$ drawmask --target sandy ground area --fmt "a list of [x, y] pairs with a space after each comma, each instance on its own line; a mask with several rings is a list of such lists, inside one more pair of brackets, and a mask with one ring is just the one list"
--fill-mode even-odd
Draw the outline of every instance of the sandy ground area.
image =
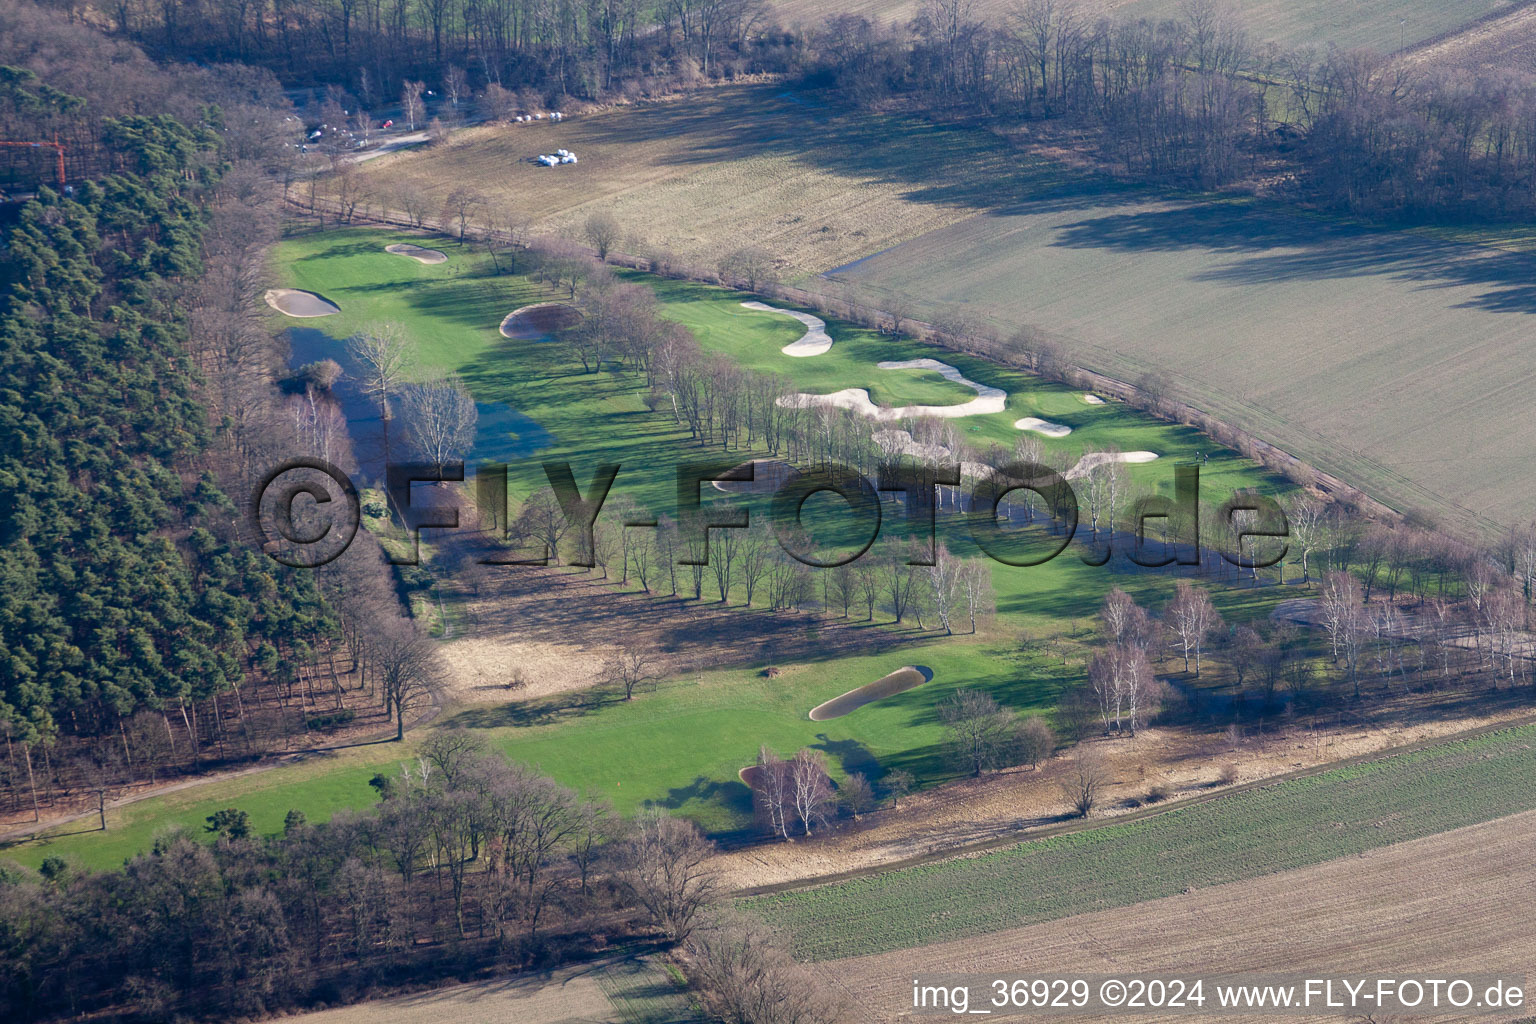
[[1104, 405], [1104, 399], [1097, 395], [1086, 393], [1082, 396], [1084, 403], [1091, 405]]
[[1035, 417], [1024, 417], [1014, 422], [1015, 429], [1033, 431], [1052, 438], [1059, 438], [1067, 436], [1072, 432], [1072, 427]]
[[977, 397], [968, 402], [946, 406], [919, 405], [884, 408], [877, 406], [864, 388], [849, 388], [823, 395], [800, 393], [782, 396], [776, 402], [782, 407], [810, 407], [827, 405], [848, 409], [866, 417], [882, 421], [921, 417], [957, 418], [1002, 412], [1006, 406], [1007, 394], [1000, 389], [972, 381], [964, 377], [957, 368], [937, 360], [924, 358], [912, 360], [879, 362], [876, 367], [887, 370], [920, 369], [934, 370], [947, 379], [975, 390]]
[[[1028, 837], [1029, 829], [1063, 821], [1070, 809], [1059, 783], [1068, 769], [1067, 761], [1059, 756], [1036, 769], [1020, 768], [984, 777], [957, 781], [903, 800], [899, 809], [886, 809], [866, 817], [862, 823], [809, 842], [774, 844], [724, 853], [719, 860], [731, 888], [748, 888], [816, 877], [942, 851], [1006, 836]], [[1135, 809], [1126, 801], [1143, 799], [1153, 784], [1166, 785], [1174, 798], [1214, 791], [1223, 764], [1235, 765], [1239, 784], [1522, 717], [1529, 709], [1511, 708], [1488, 714], [1450, 718], [1432, 709], [1394, 724], [1358, 728], [1296, 729], [1240, 740], [1235, 747], [1226, 737], [1193, 735], [1184, 730], [1144, 728], [1136, 739], [1096, 740], [1112, 778], [1095, 817], [1111, 817]]]
[[751, 310], [783, 314], [795, 318], [807, 327], [807, 331], [800, 339], [781, 348], [781, 353], [794, 357], [809, 357], [823, 354], [831, 349], [833, 341], [826, 331], [826, 324], [820, 318], [801, 312], [773, 307], [759, 301], [747, 301], [740, 304], [744, 307]]
[[[1478, 973], [1528, 974], [1536, 965], [1529, 923], [1536, 906], [1536, 812], [1525, 813], [1292, 871], [1208, 888], [1136, 905], [953, 942], [824, 964], [821, 969], [853, 998], [857, 1021], [893, 1021], [910, 1011], [913, 973], [973, 973], [1020, 978], [1092, 975], [1293, 974], [1326, 977], [1448, 977]], [[1334, 1013], [1290, 1016], [1282, 1019], [1323, 1021], [1370, 1020], [1368, 1015]], [[1520, 1013], [1473, 1017], [1451, 1013], [1403, 1020], [1508, 1020]], [[1189, 1016], [1115, 1013], [1114, 1021], [1190, 1020]], [[1277, 1017], [1218, 1013], [1196, 1019], [1273, 1021]], [[1052, 1015], [1053, 1020], [1096, 1019]]]
[[385, 247], [386, 252], [411, 258], [422, 264], [439, 264], [446, 263], [448, 258], [446, 254], [438, 250], [423, 247], [407, 243], [396, 243]]
[[[757, 610], [745, 615], [739, 606], [640, 593], [633, 578], [621, 593], [614, 579], [604, 580], [599, 572], [565, 567], [475, 565], [476, 558], [493, 553], [466, 545], [453, 553], [463, 564], [451, 575], [458, 594], [459, 619], [454, 636], [439, 647], [446, 666], [445, 699], [451, 703], [482, 705], [524, 701], [587, 689], [601, 681], [604, 661], [616, 653], [621, 642], [652, 652], [654, 675], [671, 677], [708, 668], [788, 662], [896, 649], [911, 639], [908, 635], [869, 630], [856, 621], [819, 622], [820, 634], [806, 629], [807, 616]], [[506, 686], [520, 672], [527, 685], [516, 690]], [[665, 586], [665, 579], [652, 578], [652, 586]]]
[[372, 1024], [382, 1021], [392, 1024], [451, 1024], [472, 1019], [477, 1024], [625, 1024], [628, 1019], [618, 1013], [599, 985], [597, 971], [588, 965], [546, 974], [456, 985], [421, 993], [398, 996], [288, 1018], [303, 1024]]
[[288, 316], [296, 318], [313, 318], [327, 316], [340, 312], [337, 305], [317, 294], [296, 289], [277, 288], [266, 291], [264, 298], [267, 304]]

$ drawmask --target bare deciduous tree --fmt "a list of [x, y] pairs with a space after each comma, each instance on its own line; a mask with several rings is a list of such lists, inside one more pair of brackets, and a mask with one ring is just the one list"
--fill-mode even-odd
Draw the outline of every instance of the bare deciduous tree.
[[605, 661], [602, 670], [602, 677], [605, 682], [621, 690], [626, 701], [631, 700], [636, 690], [645, 683], [655, 678], [655, 660], [653, 655], [644, 648], [625, 644]]
[[1074, 747], [1068, 762], [1067, 770], [1060, 784], [1074, 811], [1081, 817], [1087, 817], [1096, 805], [1102, 790], [1109, 780], [1109, 774], [1098, 751], [1084, 743], [1079, 743]]
[[1190, 671], [1190, 660], [1193, 655], [1195, 677], [1199, 677], [1201, 669], [1201, 658], [1207, 637], [1221, 622], [1219, 614], [1205, 591], [1185, 581], [1178, 581], [1175, 594], [1167, 609], [1165, 620], [1176, 639], [1176, 645], [1182, 648], [1186, 672]]
[[649, 914], [655, 925], [674, 941], [683, 942], [689, 938], [702, 911], [713, 901], [720, 890], [718, 874], [712, 863], [714, 848], [693, 823], [669, 815], [659, 809], [652, 808], [640, 812], [635, 819], [631, 836], [620, 852], [618, 862], [619, 876]]
[[584, 226], [584, 235], [588, 243], [596, 252], [599, 260], [606, 262], [609, 254], [622, 235], [623, 230], [620, 224], [611, 214], [599, 212], [588, 217]]
[[463, 458], [474, 441], [478, 415], [475, 403], [467, 388], [455, 377], [447, 377], [405, 387], [402, 394], [402, 407], [409, 436], [420, 455], [441, 474], [446, 464]]

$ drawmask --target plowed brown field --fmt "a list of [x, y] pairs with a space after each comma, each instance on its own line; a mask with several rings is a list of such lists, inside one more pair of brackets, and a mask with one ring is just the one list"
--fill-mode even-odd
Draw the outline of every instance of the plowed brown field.
[[[1536, 974], [1536, 948], [1530, 927], [1536, 901], [1536, 812], [1525, 813], [1285, 873], [1203, 889], [1146, 903], [963, 940], [821, 965], [852, 997], [866, 1021], [893, 1021], [909, 1008], [914, 974], [963, 973], [1012, 978], [1243, 973], [1398, 978], [1413, 970], [1433, 978], [1446, 972]], [[1116, 1015], [1115, 1021], [1159, 1021], [1173, 1017]], [[1339, 1014], [1286, 1019], [1339, 1021]], [[1224, 1021], [1250, 1020], [1246, 1015], [1222, 1015]], [[1415, 1020], [1457, 1020], [1456, 1014]]]

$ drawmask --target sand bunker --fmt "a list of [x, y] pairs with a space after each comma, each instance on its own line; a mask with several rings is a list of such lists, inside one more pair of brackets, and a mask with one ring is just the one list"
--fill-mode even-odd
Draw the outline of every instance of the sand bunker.
[[1060, 438], [1069, 435], [1072, 431], [1072, 427], [1035, 417], [1025, 417], [1016, 421], [1014, 425], [1017, 429], [1033, 431], [1052, 438]]
[[506, 337], [519, 340], [536, 340], [547, 337], [557, 331], [574, 326], [582, 320], [581, 312], [568, 304], [550, 302], [531, 305], [516, 309], [503, 320], [500, 326], [500, 333]]
[[928, 416], [946, 418], [956, 418], [1002, 412], [1006, 406], [1007, 395], [1004, 391], [966, 379], [954, 366], [936, 360], [924, 358], [912, 360], [879, 362], [876, 367], [887, 370], [924, 369], [936, 371], [946, 378], [974, 390], [978, 396], [969, 402], [948, 406], [908, 406], [884, 408], [875, 405], [865, 388], [850, 388], [824, 395], [798, 393], [780, 397], [776, 403], [782, 407], [799, 408], [825, 406], [845, 408], [867, 417], [881, 421]]
[[424, 264], [441, 264], [447, 262], [446, 254], [438, 250], [423, 247], [407, 243], [398, 243], [385, 246], [386, 253], [406, 256]]
[[773, 307], [758, 301], [748, 301], [740, 303], [743, 307], [757, 311], [779, 313], [795, 318], [807, 327], [806, 333], [798, 340], [781, 348], [781, 352], [792, 357], [808, 357], [824, 354], [832, 348], [833, 341], [826, 332], [826, 325], [824, 321], [812, 315], [795, 311]]
[[317, 294], [297, 289], [278, 288], [266, 291], [264, 298], [269, 305], [288, 316], [296, 318], [315, 318], [340, 313], [339, 306]]
[[1069, 481], [1083, 478], [1097, 466], [1111, 461], [1123, 463], [1148, 463], [1159, 458], [1159, 454], [1149, 451], [1112, 452], [1095, 452], [1084, 455], [1065, 475], [1065, 479]]
[[[798, 471], [786, 463], [772, 459], [759, 459], [750, 461], [753, 468], [753, 481], [718, 480], [712, 481], [713, 488], [724, 492], [740, 494], [773, 494], [791, 479], [798, 475]], [[744, 469], [750, 463], [743, 463], [735, 469]]]
[[933, 679], [933, 672], [925, 666], [905, 666], [873, 682], [843, 694], [816, 707], [809, 712], [810, 720], [820, 722], [844, 716], [869, 703], [910, 690]]
[[1101, 405], [1105, 404], [1104, 399], [1099, 396], [1089, 393], [1082, 394], [1082, 399], [1086, 404], [1093, 405]]

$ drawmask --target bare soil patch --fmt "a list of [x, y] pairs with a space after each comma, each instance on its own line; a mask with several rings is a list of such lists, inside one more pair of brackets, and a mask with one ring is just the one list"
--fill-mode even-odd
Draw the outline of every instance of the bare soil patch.
[[1473, 72], [1501, 69], [1530, 72], [1536, 64], [1531, 46], [1536, 42], [1536, 6], [1526, 4], [1510, 12], [1479, 19], [1461, 31], [1430, 41], [1405, 53], [1400, 60], [1408, 66], [1458, 69]]
[[[504, 703], [587, 689], [600, 682], [604, 661], [624, 645], [653, 653], [653, 673], [660, 678], [713, 668], [808, 660], [890, 650], [908, 641], [907, 635], [850, 622], [816, 620], [820, 631], [807, 630], [808, 616], [640, 592], [635, 580], [622, 587], [616, 579], [604, 579], [600, 571], [563, 566], [500, 566], [475, 564], [494, 552], [467, 539], [450, 554], [460, 567], [449, 573], [461, 631], [441, 649], [450, 671], [445, 694], [455, 702], [473, 704]], [[506, 684], [520, 670], [528, 684], [513, 691]]]
[[933, 679], [933, 671], [925, 666], [905, 666], [871, 683], [847, 692], [812, 709], [809, 713], [810, 720], [819, 722], [842, 717], [869, 703], [910, 690]]
[[557, 331], [573, 327], [583, 319], [580, 311], [571, 306], [561, 303], [542, 303], [522, 307], [509, 314], [500, 324], [500, 332], [503, 336], [518, 340], [535, 340], [547, 337]]
[[396, 243], [385, 247], [386, 252], [411, 258], [422, 264], [439, 264], [446, 263], [448, 258], [446, 254], [438, 250], [423, 247], [408, 243]]
[[618, 1014], [599, 983], [597, 971], [588, 966], [545, 974], [450, 986], [425, 992], [392, 997], [329, 1010], [300, 1015], [290, 1019], [303, 1024], [373, 1024], [381, 1020], [394, 1024], [453, 1024], [470, 1019], [480, 1024], [621, 1024], [626, 1019]]
[[332, 315], [340, 312], [339, 306], [318, 294], [297, 289], [285, 288], [276, 288], [267, 290], [264, 296], [265, 300], [271, 307], [288, 316], [296, 318], [314, 318]]
[[[909, 1007], [911, 973], [998, 973], [998, 977], [1053, 977], [1073, 974], [1280, 973], [1376, 976], [1409, 969], [1455, 972], [1527, 973], [1534, 966], [1528, 923], [1536, 906], [1536, 844], [1530, 843], [1536, 812], [1525, 813], [1297, 870], [1208, 888], [1146, 903], [949, 943], [830, 963], [825, 971], [852, 994], [866, 1021], [894, 1021]], [[1116, 1020], [1157, 1021], [1175, 1018], [1154, 1015], [1117, 1015]], [[1224, 1021], [1269, 1020], [1274, 1018], [1228, 1015]], [[1465, 1017], [1445, 1015], [1415, 1020], [1457, 1020]], [[1338, 1015], [1291, 1018], [1338, 1021]]]

